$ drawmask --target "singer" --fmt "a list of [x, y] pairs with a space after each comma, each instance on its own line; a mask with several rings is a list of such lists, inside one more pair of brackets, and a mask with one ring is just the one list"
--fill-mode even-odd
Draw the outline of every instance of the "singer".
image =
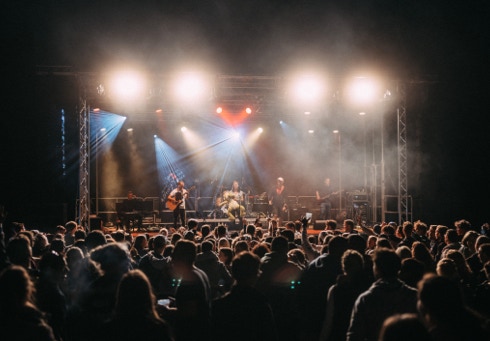
[[183, 180], [177, 182], [177, 187], [171, 191], [167, 199], [167, 207], [173, 211], [174, 224], [174, 228], [177, 229], [178, 227], [178, 221], [180, 217], [181, 226], [186, 226], [186, 204], [185, 202], [188, 196], [188, 191], [184, 187], [185, 185]]

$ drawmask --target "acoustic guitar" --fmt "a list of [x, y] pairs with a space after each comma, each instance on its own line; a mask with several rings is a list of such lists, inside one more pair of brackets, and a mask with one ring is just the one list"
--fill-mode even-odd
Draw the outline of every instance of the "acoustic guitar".
[[[174, 198], [169, 197], [167, 198], [166, 207], [170, 210], [174, 211], [185, 199], [181, 192], [177, 192]], [[194, 186], [193, 186], [187, 190], [187, 194], [188, 193], [194, 189], [196, 187]]]

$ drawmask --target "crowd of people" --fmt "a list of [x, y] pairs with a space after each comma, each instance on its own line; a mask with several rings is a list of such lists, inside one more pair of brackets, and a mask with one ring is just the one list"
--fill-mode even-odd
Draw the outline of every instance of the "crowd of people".
[[428, 225], [421, 221], [362, 226], [348, 218], [341, 223], [329, 219], [319, 234], [309, 233], [309, 220], [304, 218], [279, 224], [276, 220], [245, 222], [243, 230], [229, 231], [226, 225], [211, 226], [192, 219], [180, 228], [161, 228], [157, 234], [141, 233], [134, 236], [123, 230], [87, 230], [72, 220], [57, 227], [56, 233], [45, 233], [25, 226], [21, 223], [0, 226], [0, 329], [1, 339], [75, 341], [94, 340], [302, 340], [490, 340], [490, 230], [487, 223], [477, 230], [466, 220], [455, 221], [454, 226]]

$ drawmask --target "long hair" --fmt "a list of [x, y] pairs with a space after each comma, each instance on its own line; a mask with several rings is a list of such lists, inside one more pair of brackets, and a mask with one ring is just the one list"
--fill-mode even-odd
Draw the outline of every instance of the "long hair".
[[24, 267], [17, 265], [10, 265], [0, 273], [0, 314], [8, 313], [7, 312], [11, 314], [25, 305], [34, 306], [34, 299], [35, 287], [27, 271]]
[[116, 304], [115, 309], [115, 315], [120, 317], [125, 316], [145, 316], [151, 318], [159, 319], [155, 304], [156, 299], [148, 278], [141, 270], [131, 270], [124, 275], [121, 280], [118, 287]]

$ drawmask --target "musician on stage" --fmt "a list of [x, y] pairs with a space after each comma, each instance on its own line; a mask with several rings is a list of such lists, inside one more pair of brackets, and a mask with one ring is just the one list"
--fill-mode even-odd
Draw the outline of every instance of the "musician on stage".
[[324, 181], [325, 189], [322, 191], [323, 195], [321, 196], [319, 191], [317, 189], [316, 194], [316, 200], [321, 203], [320, 204], [320, 215], [319, 219], [322, 220], [326, 220], [331, 219], [332, 197], [337, 194], [339, 193], [337, 192], [332, 192], [330, 185], [330, 178], [326, 177]]
[[128, 195], [127, 199], [130, 200], [137, 199], [136, 193], [135, 195], [131, 190], [128, 191]]
[[177, 187], [171, 191], [167, 199], [167, 207], [173, 211], [174, 224], [174, 228], [177, 229], [177, 223], [180, 217], [181, 226], [186, 226], [186, 211], [185, 202], [188, 196], [188, 191], [184, 188], [185, 184], [182, 180], [177, 183]]
[[286, 188], [284, 184], [284, 180], [282, 177], [278, 177], [276, 183], [276, 185], [269, 194], [269, 204], [271, 207], [274, 218], [278, 220], [280, 226], [284, 220], [288, 220], [288, 216], [287, 195]]
[[228, 216], [230, 220], [234, 220], [245, 215], [245, 208], [243, 204], [245, 197], [245, 193], [240, 189], [238, 181], [234, 180], [230, 191], [225, 192], [224, 197], [227, 207], [226, 206]]

